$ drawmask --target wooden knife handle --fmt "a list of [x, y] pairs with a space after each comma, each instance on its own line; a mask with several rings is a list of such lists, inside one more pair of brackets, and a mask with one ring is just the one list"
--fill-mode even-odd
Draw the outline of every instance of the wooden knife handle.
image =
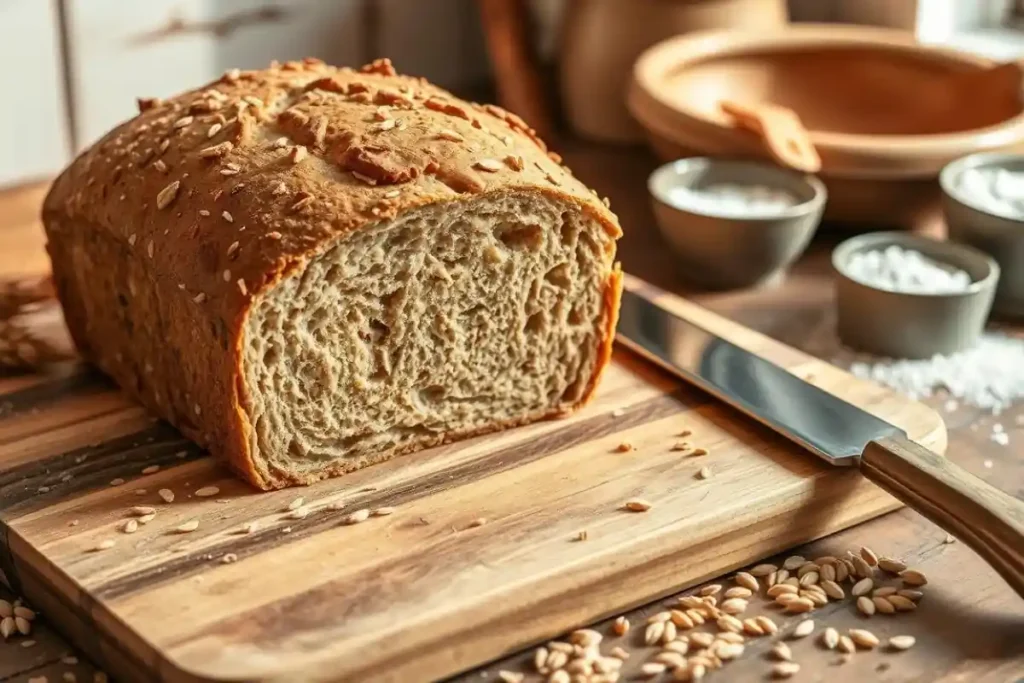
[[975, 477], [947, 459], [904, 437], [886, 437], [869, 443], [862, 454], [861, 469], [866, 477], [906, 504], [970, 546], [1002, 576], [1018, 594], [1024, 597], [1024, 501], [1019, 500]]

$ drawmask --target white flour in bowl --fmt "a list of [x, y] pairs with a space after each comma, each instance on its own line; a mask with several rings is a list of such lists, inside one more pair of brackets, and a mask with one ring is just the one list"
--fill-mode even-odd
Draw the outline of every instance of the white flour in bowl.
[[789, 192], [781, 189], [762, 185], [746, 185], [727, 183], [719, 183], [698, 187], [675, 186], [668, 191], [667, 201], [678, 208], [704, 214], [732, 218], [748, 218], [772, 216], [801, 203], [798, 198]]
[[962, 270], [930, 258], [916, 251], [904, 249], [894, 244], [884, 249], [855, 252], [846, 264], [846, 272], [852, 279], [872, 287], [895, 292], [919, 294], [946, 294], [966, 291], [972, 281], [968, 273]]
[[1024, 220], [1024, 172], [995, 167], [966, 168], [958, 179], [958, 188], [971, 198], [973, 204], [985, 211]]
[[957, 182], [959, 189], [972, 200], [972, 204], [987, 212], [1024, 220], [1024, 171], [1012, 171], [1008, 169], [989, 166], [978, 168], [970, 168], [961, 173]]

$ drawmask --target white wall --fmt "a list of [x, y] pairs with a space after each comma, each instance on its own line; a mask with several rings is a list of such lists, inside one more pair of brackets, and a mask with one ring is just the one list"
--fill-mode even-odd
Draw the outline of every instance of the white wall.
[[70, 149], [67, 132], [62, 70], [60, 62], [59, 33], [55, 5], [47, 0], [0, 0], [0, 64], [5, 65], [0, 77], [0, 87], [4, 100], [0, 105], [0, 184], [13, 179], [33, 180], [51, 176], [63, 167]]

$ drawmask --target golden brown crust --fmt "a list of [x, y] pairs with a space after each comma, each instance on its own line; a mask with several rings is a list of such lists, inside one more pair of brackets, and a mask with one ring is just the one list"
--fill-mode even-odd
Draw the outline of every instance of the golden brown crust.
[[[230, 71], [216, 82], [166, 101], [139, 100], [140, 115], [119, 126], [83, 154], [58, 178], [45, 201], [43, 215], [60, 295], [73, 336], [83, 352], [151, 408], [205, 446], [216, 446], [238, 472], [261, 488], [283, 485], [258, 475], [249, 455], [240, 376], [242, 331], [252, 300], [305, 262], [354, 230], [420, 206], [486, 192], [514, 189], [549, 194], [583, 205], [617, 238], [621, 233], [615, 216], [549, 152], [523, 121], [498, 107], [467, 103], [419, 79], [396, 75], [386, 59], [357, 71], [308, 60], [250, 72]], [[103, 311], [100, 301], [116, 309]]]

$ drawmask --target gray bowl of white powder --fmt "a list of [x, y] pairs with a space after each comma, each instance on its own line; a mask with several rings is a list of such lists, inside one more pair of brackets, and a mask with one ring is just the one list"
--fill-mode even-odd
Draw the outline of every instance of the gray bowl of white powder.
[[684, 278], [703, 286], [718, 289], [743, 287], [761, 284], [782, 274], [805, 250], [819, 224], [826, 200], [825, 186], [816, 178], [761, 162], [694, 157], [682, 159], [663, 165], [650, 175], [648, 186], [658, 227], [680, 261], [680, 273]]
[[999, 314], [1024, 318], [1024, 155], [1008, 153], [979, 153], [960, 158], [946, 166], [940, 174], [940, 183], [944, 194], [943, 205], [950, 238], [973, 246], [991, 255], [1001, 267], [1002, 273], [993, 308]]
[[946, 355], [972, 347], [978, 342], [988, 319], [1000, 273], [998, 264], [985, 253], [966, 245], [935, 240], [900, 232], [880, 232], [861, 235], [844, 241], [833, 251], [832, 262], [838, 274], [836, 293], [838, 334], [844, 343], [853, 348], [893, 358], [928, 358], [938, 354]]

